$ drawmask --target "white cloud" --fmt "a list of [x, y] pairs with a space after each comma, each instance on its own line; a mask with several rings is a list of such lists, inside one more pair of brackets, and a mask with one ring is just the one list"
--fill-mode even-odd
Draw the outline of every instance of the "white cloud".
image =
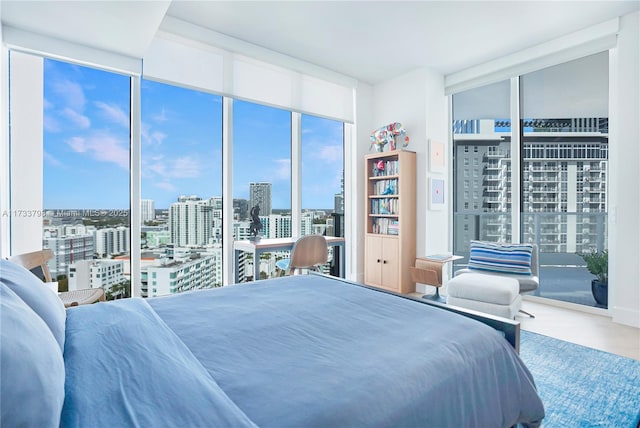
[[152, 178], [157, 176], [166, 179], [171, 179], [196, 178], [201, 175], [202, 165], [197, 157], [188, 155], [172, 159], [166, 159], [162, 156], [156, 156], [151, 158], [149, 162], [144, 162], [143, 167], [143, 174], [147, 177]]
[[43, 154], [44, 162], [52, 166], [59, 167], [63, 167], [64, 165], [63, 163], [48, 152], [44, 150]]
[[51, 115], [47, 113], [45, 113], [43, 119], [43, 126], [45, 131], [54, 133], [56, 132], [60, 132], [61, 128], [61, 127], [58, 121]]
[[107, 119], [113, 122], [121, 125], [128, 128], [130, 124], [130, 118], [119, 106], [112, 104], [105, 103], [97, 100], [94, 104], [102, 113]]
[[152, 117], [154, 121], [161, 123], [167, 121], [168, 119], [165, 108], [163, 107], [160, 113]]
[[77, 112], [70, 108], [65, 108], [61, 113], [62, 117], [63, 116], [76, 125], [78, 128], [85, 129], [90, 127], [91, 123], [89, 118]]
[[160, 145], [167, 137], [167, 135], [159, 131], [153, 131], [149, 137], [150, 141], [151, 141], [155, 144], [156, 144]]
[[86, 153], [92, 158], [97, 161], [104, 162], [113, 163], [124, 169], [129, 170], [129, 159], [130, 155], [128, 147], [128, 140], [122, 140], [106, 132], [96, 132], [86, 138], [80, 137], [74, 137], [66, 141], [72, 150], [78, 153]]
[[323, 145], [318, 152], [317, 159], [330, 163], [337, 162], [341, 162], [343, 158], [343, 147], [339, 145]]
[[167, 169], [165, 164], [162, 159], [154, 159], [153, 162], [143, 162], [142, 169], [142, 175], [146, 177], [152, 177], [159, 176], [163, 177], [167, 175], [166, 174]]
[[87, 150], [84, 138], [80, 137], [71, 137], [67, 142], [67, 143], [71, 149], [75, 152], [79, 153], [83, 153], [87, 151]]
[[173, 192], [177, 190], [177, 189], [174, 185], [167, 181], [162, 181], [164, 182], [156, 182], [153, 184], [154, 186], [169, 192]]
[[101, 161], [114, 163], [124, 169], [128, 170], [130, 166], [130, 152], [128, 147], [129, 143], [128, 140], [123, 142], [118, 138], [107, 133], [98, 132], [90, 139], [90, 146], [95, 159]]
[[167, 134], [160, 131], [151, 131], [152, 127], [145, 123], [141, 123], [141, 135], [143, 144], [154, 145], [160, 145], [167, 138]]
[[66, 80], [57, 80], [52, 82], [52, 88], [60, 100], [62, 100], [64, 105], [73, 109], [83, 111], [86, 101], [83, 89], [80, 84], [64, 79]]
[[170, 177], [183, 178], [195, 178], [200, 176], [201, 165], [198, 159], [195, 159], [189, 156], [184, 156], [176, 159], [173, 163], [170, 173]]

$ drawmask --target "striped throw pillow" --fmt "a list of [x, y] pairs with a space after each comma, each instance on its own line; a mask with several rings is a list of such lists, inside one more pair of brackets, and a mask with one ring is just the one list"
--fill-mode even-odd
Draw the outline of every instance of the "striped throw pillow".
[[497, 243], [478, 241], [470, 241], [470, 254], [468, 268], [472, 270], [520, 275], [532, 275], [531, 264], [533, 244], [513, 244]]

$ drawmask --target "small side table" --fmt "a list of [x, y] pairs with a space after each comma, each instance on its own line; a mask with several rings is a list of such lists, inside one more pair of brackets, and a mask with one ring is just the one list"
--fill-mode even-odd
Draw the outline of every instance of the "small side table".
[[439, 289], [443, 284], [442, 267], [447, 263], [463, 258], [462, 256], [452, 255], [436, 255], [432, 256], [425, 256], [417, 257], [415, 263], [415, 267], [411, 267], [410, 270], [413, 281], [424, 284], [434, 286], [437, 292], [433, 295], [424, 295], [423, 298], [425, 298], [441, 302], [445, 302], [445, 299], [439, 295]]

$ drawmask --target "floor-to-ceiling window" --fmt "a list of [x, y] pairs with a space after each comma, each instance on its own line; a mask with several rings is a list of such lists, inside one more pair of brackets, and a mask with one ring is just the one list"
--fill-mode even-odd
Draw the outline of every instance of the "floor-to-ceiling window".
[[[265, 238], [284, 238], [292, 236], [291, 188], [291, 157], [292, 149], [291, 127], [292, 119], [289, 111], [243, 101], [233, 100], [233, 180], [234, 240], [246, 240], [252, 235], [252, 226], [259, 236]], [[276, 272], [276, 261], [288, 255], [277, 252], [261, 254], [259, 260], [254, 260], [250, 253], [244, 251], [239, 257], [236, 275], [241, 282], [250, 278], [257, 279], [272, 277]], [[254, 278], [254, 267], [256, 262], [260, 278]]]
[[607, 248], [607, 185], [608, 150], [608, 51], [520, 76], [522, 148], [522, 242], [535, 242], [539, 245], [541, 267], [539, 296], [592, 306], [606, 307], [604, 302], [596, 302], [591, 288], [592, 275], [586, 270], [581, 254], [594, 251], [601, 252]]
[[222, 97], [202, 92], [143, 79], [141, 86], [141, 191], [140, 211], [141, 227], [141, 293], [143, 297], [176, 293], [190, 290], [222, 286], [222, 142]]
[[[343, 122], [302, 114], [301, 125], [301, 235], [315, 234], [344, 237], [344, 126]], [[330, 252], [329, 263], [324, 269], [337, 276], [341, 268], [335, 264], [340, 260], [337, 252], [343, 249], [331, 247]]]
[[[73, 275], [76, 287], [91, 285], [83, 279], [92, 275], [102, 278], [117, 272], [108, 282], [102, 281], [111, 299], [131, 295], [131, 281], [136, 286], [135, 295], [150, 296], [222, 285], [222, 271], [231, 261], [221, 259], [233, 242], [222, 242], [223, 231], [232, 229], [235, 240], [249, 238], [252, 208], [256, 210], [262, 238], [292, 237], [310, 231], [344, 235], [343, 180], [344, 122], [332, 120], [239, 100], [226, 99], [213, 93], [47, 59], [40, 56], [12, 52], [11, 66], [12, 168], [11, 206], [28, 208], [18, 212], [54, 213], [54, 219], [21, 221], [13, 219], [8, 228], [13, 236], [11, 254], [55, 244], [64, 258], [60, 267], [52, 266], [53, 274], [61, 277], [61, 289], [65, 289]], [[257, 264], [245, 253], [236, 269], [241, 281], [253, 278], [253, 266], [258, 265], [260, 278], [279, 274], [274, 262], [289, 255], [287, 251], [263, 255]], [[223, 153], [223, 106], [231, 100], [233, 123], [227, 141], [231, 155]], [[233, 158], [232, 174], [224, 189], [232, 189], [233, 197], [223, 205], [223, 162]], [[140, 239], [140, 247], [131, 252], [131, 241]], [[131, 225], [131, 216], [140, 216], [140, 224]], [[221, 225], [231, 209], [233, 221]], [[300, 174], [292, 179], [292, 162]], [[26, 236], [30, 230], [39, 232], [33, 236]], [[77, 265], [69, 272], [71, 261]], [[69, 243], [69, 234], [76, 240]]]
[[512, 240], [511, 214], [512, 210], [511, 179], [512, 164], [510, 114], [510, 82], [506, 80], [492, 85], [470, 90], [453, 95], [453, 144], [454, 178], [453, 204], [454, 208], [454, 253], [465, 256], [456, 266], [466, 263], [469, 251], [469, 241], [476, 240], [499, 242], [508, 242]]
[[[592, 275], [586, 269], [582, 254], [594, 251], [601, 252], [607, 248], [606, 213], [607, 209], [608, 109], [608, 53], [604, 52], [520, 76], [518, 80], [506, 81], [453, 94], [454, 222], [454, 252], [467, 257], [469, 240], [537, 243], [540, 255], [540, 287], [534, 294], [544, 297], [592, 306], [606, 306], [595, 301], [591, 288]], [[513, 204], [512, 163], [519, 168], [518, 204]], [[518, 122], [519, 135], [512, 135], [514, 120]], [[512, 118], [511, 111], [520, 111], [520, 117]], [[456, 267], [466, 264], [466, 257]], [[520, 233], [514, 236], [515, 225]], [[512, 90], [516, 83], [520, 91]], [[521, 108], [512, 109], [515, 102]], [[520, 141], [515, 147], [511, 141]]]
[[[48, 59], [43, 60], [43, 178], [42, 225], [43, 247], [54, 249], [55, 257], [49, 264], [52, 274], [58, 281], [60, 290], [103, 287], [108, 299], [130, 296], [130, 279], [127, 267], [130, 249], [130, 82], [127, 76]], [[23, 144], [18, 139], [11, 144]]]

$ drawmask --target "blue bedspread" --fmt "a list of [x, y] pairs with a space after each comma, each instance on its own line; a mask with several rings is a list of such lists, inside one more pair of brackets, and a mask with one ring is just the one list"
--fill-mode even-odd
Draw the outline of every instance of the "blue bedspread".
[[[526, 426], [537, 426], [545, 414], [530, 374], [513, 349], [496, 331], [478, 322], [430, 306], [320, 276], [298, 276], [151, 299], [134, 299], [136, 312], [145, 305], [150, 313], [141, 318], [128, 313], [116, 314], [127, 302], [94, 305], [68, 311], [65, 361], [74, 368], [68, 373], [63, 426], [91, 426], [75, 423], [83, 412], [95, 412], [93, 418], [103, 426], [119, 426], [123, 411], [129, 420], [153, 421], [136, 426], [241, 426], [252, 423], [261, 427], [507, 427], [520, 423]], [[154, 406], [171, 398], [193, 402], [192, 407], [203, 414], [200, 420], [192, 409], [184, 420], [181, 413], [170, 415]], [[102, 327], [103, 321], [124, 315], [123, 325], [150, 324], [131, 337], [126, 336], [138, 327], [124, 330], [111, 340], [112, 326]], [[78, 399], [88, 394], [104, 403], [114, 400], [122, 402], [107, 409], [83, 408], [92, 398]], [[215, 403], [215, 417], [238, 418], [238, 425], [210, 418], [211, 402]], [[139, 402], [141, 392], [148, 402], [140, 409]], [[156, 365], [163, 352], [168, 362]], [[170, 368], [176, 358], [182, 367]], [[185, 380], [182, 365], [189, 369]], [[172, 387], [178, 377], [180, 389]], [[161, 343], [154, 343], [159, 336], [165, 337]], [[123, 361], [124, 368], [114, 368]]]

